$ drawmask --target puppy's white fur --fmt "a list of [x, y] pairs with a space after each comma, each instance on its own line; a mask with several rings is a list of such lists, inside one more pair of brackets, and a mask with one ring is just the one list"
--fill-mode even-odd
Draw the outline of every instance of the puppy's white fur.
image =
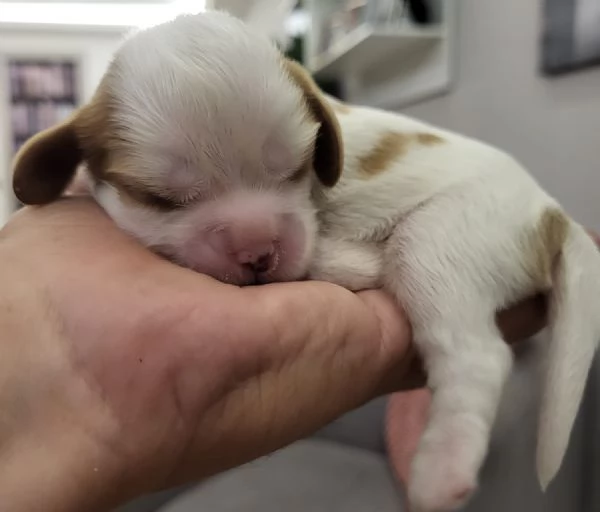
[[[502, 340], [493, 313], [535, 291], [543, 290], [543, 284], [530, 272], [524, 239], [536, 226], [545, 211], [562, 211], [556, 201], [543, 191], [512, 157], [483, 143], [399, 115], [354, 105], [340, 116], [346, 154], [346, 167], [338, 185], [325, 193], [318, 212], [327, 234], [319, 240], [310, 273], [312, 278], [329, 280], [355, 290], [382, 285], [396, 296], [410, 316], [416, 341], [424, 357], [434, 398], [428, 425], [414, 461], [409, 497], [416, 511], [446, 510], [461, 506], [475, 489], [477, 472], [483, 461], [503, 387], [512, 366], [511, 351]], [[540, 425], [538, 472], [543, 489], [553, 479], [561, 463], [600, 333], [597, 299], [600, 288], [600, 258], [592, 241], [580, 226], [570, 220], [562, 253], [555, 262], [552, 284], [551, 327], [552, 339]], [[392, 132], [406, 134], [431, 133], [444, 141], [431, 146], [417, 144], [401, 154], [385, 172], [366, 180], [357, 161], [371, 150], [384, 134]]]
[[[586, 234], [512, 157], [488, 145], [403, 116], [369, 108], [344, 105], [320, 93], [308, 94], [282, 68], [282, 57], [268, 41], [228, 15], [211, 13], [179, 19], [137, 34], [123, 44], [101, 87], [110, 97], [110, 129], [127, 150], [129, 179], [183, 206], [166, 212], [134, 200], [116, 183], [119, 168], [92, 178], [95, 197], [119, 225], [153, 248], [187, 266], [239, 285], [256, 281], [238, 256], [263, 251], [262, 245], [274, 242], [276, 260], [259, 281], [281, 281], [306, 277], [331, 281], [353, 290], [382, 287], [392, 293], [408, 312], [434, 395], [430, 419], [414, 462], [408, 497], [416, 511], [450, 510], [464, 503], [474, 491], [505, 382], [512, 366], [511, 353], [496, 327], [495, 312], [527, 296], [552, 287], [550, 317], [551, 338], [540, 427], [538, 474], [545, 489], [560, 467], [600, 333], [600, 316], [595, 305], [600, 289], [600, 255]], [[318, 154], [318, 132], [325, 124], [306, 108], [316, 104], [338, 111], [339, 140], [343, 142], [343, 171], [335, 187], [322, 186], [312, 173], [291, 179], [311, 154]], [[34, 154], [48, 155], [46, 141], [72, 140], [69, 126], [41, 136], [26, 147], [17, 159], [15, 189], [27, 203], [43, 202], [48, 195], [23, 196], [33, 180], [26, 162], [44, 165]], [[368, 158], [386, 137], [396, 140], [378, 155], [382, 169], [369, 169]]]
[[[226, 281], [244, 284], [253, 277], [233, 265], [223, 264], [220, 243], [206, 243], [226, 226], [238, 226], [236, 238], [244, 237], [243, 232], [253, 232], [255, 237], [277, 238], [279, 246], [278, 259], [284, 259], [265, 280], [290, 280], [302, 277], [311, 250], [316, 228], [308, 181], [292, 185], [284, 183], [300, 166], [313, 149], [317, 127], [301, 107], [304, 100], [301, 91], [292, 86], [279, 65], [280, 55], [268, 40], [261, 40], [242, 23], [220, 14], [183, 18], [139, 33], [125, 42], [108, 76], [109, 87], [115, 92], [115, 119], [137, 160], [137, 178], [193, 207], [167, 213], [121, 201], [118, 190], [105, 183], [98, 183], [95, 196], [117, 223], [147, 244], [181, 263]], [[294, 230], [298, 232], [294, 237], [283, 234]], [[198, 237], [203, 230], [208, 236]]]

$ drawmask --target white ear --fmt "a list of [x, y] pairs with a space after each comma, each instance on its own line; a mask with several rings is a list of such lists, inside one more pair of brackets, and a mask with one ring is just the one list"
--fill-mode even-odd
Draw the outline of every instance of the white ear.
[[215, 0], [213, 3], [215, 8], [226, 11], [244, 21], [255, 30], [268, 36], [279, 43], [283, 48], [287, 48], [291, 37], [290, 32], [286, 29], [288, 20], [293, 11], [296, 4], [296, 0]]

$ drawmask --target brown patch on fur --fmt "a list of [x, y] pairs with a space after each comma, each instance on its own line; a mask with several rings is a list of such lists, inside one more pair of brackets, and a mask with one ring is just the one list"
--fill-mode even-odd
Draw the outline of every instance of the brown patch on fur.
[[527, 252], [525, 255], [527, 265], [534, 280], [543, 290], [549, 289], [552, 285], [552, 271], [558, 257], [560, 257], [569, 229], [569, 221], [565, 214], [560, 210], [556, 208], [548, 208], [542, 214], [535, 229], [530, 233], [527, 245]]
[[431, 133], [427, 133], [423, 132], [424, 133], [417, 133], [416, 136], [417, 142], [420, 144], [429, 146], [434, 145], [440, 144], [444, 142], [444, 139], [437, 135]]
[[92, 176], [97, 179], [105, 179], [111, 164], [113, 155], [119, 150], [120, 142], [117, 138], [116, 128], [111, 121], [114, 101], [104, 80], [90, 103], [82, 108], [75, 120], [75, 126], [87, 166]]
[[386, 169], [390, 163], [398, 158], [406, 152], [411, 142], [411, 136], [395, 131], [391, 131], [383, 134], [371, 151], [359, 158], [359, 165], [361, 170], [365, 175], [370, 176], [378, 174]]
[[416, 143], [421, 145], [430, 146], [443, 143], [444, 139], [434, 134], [421, 132], [422, 133], [406, 133], [394, 131], [390, 131], [383, 134], [371, 151], [365, 155], [359, 158], [359, 165], [362, 172], [365, 177], [372, 177], [386, 170], [392, 163], [409, 150], [411, 144]]
[[13, 189], [16, 196], [23, 204], [42, 204], [50, 202], [59, 197], [69, 184], [82, 157], [81, 149], [78, 144], [76, 133], [70, 121], [61, 124], [37, 134], [26, 142], [16, 155], [13, 174]]
[[309, 115], [320, 125], [318, 130], [313, 158], [313, 167], [317, 176], [323, 185], [331, 187], [337, 183], [343, 168], [343, 151], [341, 131], [338, 121], [331, 106], [307, 70], [297, 62], [284, 58], [283, 66], [290, 78], [303, 92], [308, 110]]
[[110, 124], [111, 101], [104, 79], [91, 102], [78, 110], [63, 123], [43, 131], [30, 139], [16, 155], [14, 163], [13, 188], [19, 200], [25, 204], [42, 204], [54, 201], [65, 191], [72, 180], [80, 164], [85, 161], [92, 175], [97, 179], [104, 178], [108, 163], [107, 156], [114, 148], [110, 141], [112, 130]]
[[97, 181], [107, 181], [117, 188], [125, 201], [142, 203], [160, 210], [171, 210], [181, 206], [174, 201], [151, 190], [150, 183], [143, 183], [140, 179], [137, 166], [131, 155], [130, 146], [124, 135], [124, 130], [115, 123], [114, 106], [116, 102], [111, 92], [112, 67], [103, 78], [91, 101], [82, 107], [65, 123], [40, 133], [25, 146], [16, 158], [13, 182], [16, 195], [24, 204], [41, 204], [51, 202], [67, 191], [80, 164], [84, 162], [92, 178]]

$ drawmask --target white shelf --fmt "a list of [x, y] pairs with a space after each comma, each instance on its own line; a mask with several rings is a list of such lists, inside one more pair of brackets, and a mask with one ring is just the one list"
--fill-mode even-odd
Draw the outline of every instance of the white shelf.
[[407, 54], [412, 54], [439, 42], [443, 36], [443, 30], [438, 26], [423, 28], [409, 26], [378, 28], [368, 25], [361, 25], [338, 40], [326, 51], [313, 57], [309, 65], [311, 72], [321, 77], [337, 77], [345, 73], [364, 73], [386, 61], [397, 61]]
[[457, 17], [460, 0], [431, 0], [433, 24], [420, 25], [407, 18], [393, 24], [380, 25], [365, 23], [335, 41], [324, 52], [319, 48], [324, 28], [331, 23], [332, 15], [342, 3], [338, 0], [305, 0], [310, 17], [312, 29], [308, 32], [304, 53], [304, 61], [309, 70], [319, 79], [331, 79], [339, 81], [347, 102], [394, 110], [401, 109], [407, 106], [449, 92], [454, 80], [456, 59]]

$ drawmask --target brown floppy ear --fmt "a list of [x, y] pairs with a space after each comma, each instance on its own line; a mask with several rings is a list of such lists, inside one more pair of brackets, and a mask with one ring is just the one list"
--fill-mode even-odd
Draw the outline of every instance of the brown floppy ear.
[[336, 116], [318, 86], [305, 68], [298, 63], [289, 59], [284, 59], [285, 67], [291, 78], [303, 91], [309, 110], [320, 125], [317, 135], [313, 164], [314, 169], [321, 183], [329, 187], [334, 186], [340, 177], [343, 167], [343, 146], [340, 127]]
[[72, 179], [79, 164], [84, 156], [77, 137], [73, 120], [71, 119], [61, 124], [43, 131], [30, 138], [16, 155], [13, 167], [13, 189], [16, 196], [22, 203], [29, 205], [37, 205], [51, 202], [59, 198]]

